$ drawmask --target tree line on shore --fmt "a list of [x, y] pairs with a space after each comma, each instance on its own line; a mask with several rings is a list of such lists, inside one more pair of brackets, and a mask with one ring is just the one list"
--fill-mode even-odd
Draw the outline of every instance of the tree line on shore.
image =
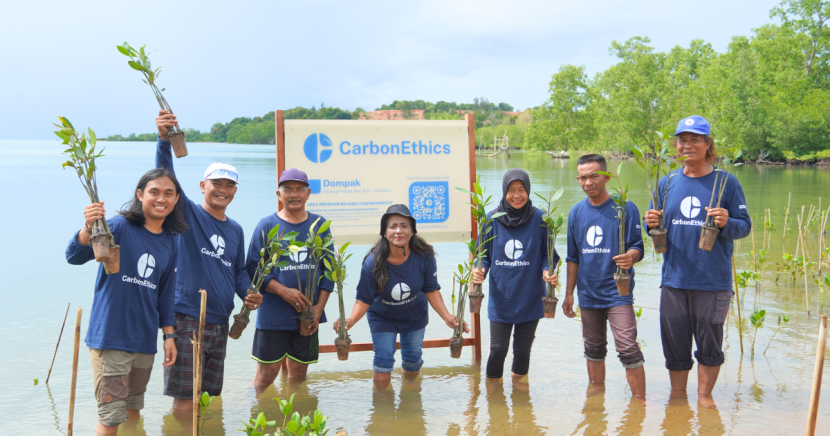
[[[403, 119], [414, 119], [413, 110], [423, 110], [425, 120], [462, 119], [468, 110], [475, 114], [477, 147], [492, 146], [493, 136], [508, 135], [511, 146], [536, 151], [562, 150], [601, 151], [627, 155], [634, 146], [653, 148], [657, 131], [672, 132], [678, 120], [692, 114], [704, 116], [711, 122], [716, 135], [742, 147], [746, 161], [812, 162], [830, 160], [830, 32], [827, 22], [830, 17], [830, 1], [785, 0], [770, 11], [770, 17], [779, 21], [754, 29], [752, 36], [734, 36], [724, 53], [717, 53], [709, 43], [696, 38], [686, 47], [676, 46], [667, 52], [656, 51], [649, 38], [637, 36], [623, 42], [613, 41], [608, 51], [619, 62], [589, 78], [585, 65], [562, 65], [550, 81], [548, 99], [539, 106], [511, 116], [514, 107], [506, 103], [492, 103], [483, 97], [467, 103], [396, 100], [375, 110], [401, 110]], [[274, 113], [270, 112], [260, 117], [239, 117], [226, 124], [216, 122], [208, 133], [190, 129], [186, 133], [189, 142], [274, 143]], [[359, 119], [366, 111], [359, 107], [352, 111], [322, 106], [318, 109], [298, 107], [283, 112], [285, 119]], [[154, 141], [156, 134], [112, 136], [106, 140]]]

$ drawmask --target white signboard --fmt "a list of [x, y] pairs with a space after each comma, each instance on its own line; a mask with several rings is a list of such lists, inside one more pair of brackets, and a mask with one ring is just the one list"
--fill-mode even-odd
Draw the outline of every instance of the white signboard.
[[312, 194], [307, 204], [307, 210], [332, 220], [332, 231], [338, 243], [371, 244], [380, 236], [380, 217], [391, 204], [406, 204], [417, 221], [417, 233], [429, 242], [453, 242], [470, 239], [471, 225], [468, 196], [454, 188], [470, 189], [470, 149], [467, 121], [288, 120], [284, 120], [285, 138], [284, 155], [285, 169], [298, 168], [308, 174]]

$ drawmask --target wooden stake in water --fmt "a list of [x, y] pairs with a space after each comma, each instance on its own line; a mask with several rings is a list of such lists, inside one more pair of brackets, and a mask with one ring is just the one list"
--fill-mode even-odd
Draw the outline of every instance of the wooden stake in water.
[[754, 279], [755, 285], [755, 292], [753, 308], [757, 307], [757, 299], [759, 284], [757, 277], [758, 270], [757, 269], [757, 265], [756, 248], [754, 234], [754, 220], [750, 217], [751, 225], [751, 236], [753, 251], [752, 249], [754, 271], [756, 279]]
[[733, 280], [735, 284], [735, 293], [736, 301], [738, 309], [738, 320], [737, 322], [739, 331], [741, 354], [743, 355], [742, 329], [742, 322], [740, 302], [740, 294], [738, 286], [736, 269], [734, 257], [730, 260], [732, 261], [733, 276]]
[[[798, 216], [799, 234], [799, 240], [801, 248], [802, 256], [802, 264], [804, 277], [805, 287], [805, 304], [807, 309], [808, 319], [810, 316], [809, 300], [808, 287], [808, 277], [806, 267], [807, 262], [806, 249], [806, 245], [803, 239], [803, 233], [802, 229], [803, 217], [804, 206], [802, 206], [802, 214]], [[798, 256], [798, 251], [796, 251], [796, 256]]]
[[51, 373], [56, 355], [62, 335], [70, 306], [71, 303], [68, 303], [66, 308], [65, 315], [60, 331], [53, 357], [49, 367], [47, 377], [45, 383], [48, 384]]
[[821, 276], [823, 264], [822, 263], [823, 258], [824, 240], [824, 231], [827, 226], [828, 216], [830, 216], [830, 206], [827, 210], [821, 219], [821, 224], [819, 230], [819, 255], [818, 259], [819, 261], [818, 272], [819, 276]]
[[827, 339], [828, 320], [827, 315], [821, 314], [818, 335], [818, 340], [810, 401], [808, 412], [808, 421], [806, 431], [806, 436], [811, 436], [815, 435], [817, 417], [824, 364]]
[[77, 375], [78, 371], [79, 353], [80, 337], [82, 313], [82, 309], [78, 306], [75, 327], [74, 348], [73, 355], [73, 362], [71, 379], [70, 398], [68, 422], [67, 436], [73, 436], [73, 420]]
[[791, 195], [791, 191], [788, 197], [788, 203], [785, 215], [784, 225], [783, 226], [783, 231], [782, 248], [783, 248], [786, 241], [787, 233], [787, 226], [788, 218], [790, 210]]
[[193, 436], [199, 436], [199, 420], [201, 416], [201, 410], [199, 406], [199, 400], [201, 396], [202, 372], [202, 346], [205, 326], [206, 308], [206, 301], [207, 297], [205, 289], [200, 289], [201, 298], [200, 319], [198, 332], [194, 333], [194, 337], [191, 341], [193, 345]]

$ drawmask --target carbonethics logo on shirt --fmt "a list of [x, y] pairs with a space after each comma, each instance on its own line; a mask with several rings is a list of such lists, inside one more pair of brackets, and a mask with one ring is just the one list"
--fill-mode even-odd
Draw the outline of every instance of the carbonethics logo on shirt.
[[523, 245], [520, 240], [512, 239], [506, 242], [504, 248], [504, 252], [507, 258], [512, 260], [512, 262], [495, 260], [495, 264], [499, 266], [529, 266], [531, 262], [518, 260], [522, 256], [524, 249]]
[[301, 247], [299, 251], [297, 252], [291, 252], [290, 255], [292, 262], [297, 263], [305, 262], [308, 256], [308, 251], [307, 247]]
[[603, 240], [603, 231], [601, 227], [596, 225], [590, 227], [586, 233], [586, 240], [589, 246], [596, 248], [583, 248], [582, 253], [586, 254], [599, 253], [610, 253], [610, 248], [597, 247]]
[[217, 259], [221, 261], [225, 266], [230, 267], [232, 266], [232, 263], [221, 258], [224, 252], [225, 248], [225, 242], [223, 238], [217, 234], [215, 234], [210, 237], [210, 241], [213, 246], [214, 251], [209, 250], [203, 247], [201, 250], [201, 253]]
[[673, 219], [671, 224], [678, 225], [703, 226], [703, 221], [694, 219], [699, 215], [702, 209], [700, 200], [694, 196], [687, 196], [680, 202], [680, 212], [686, 219]]
[[216, 234], [214, 234], [210, 239], [211, 242], [217, 255], [221, 256], [224, 253], [225, 245], [224, 239], [220, 236]]
[[320, 133], [321, 134], [313, 133], [306, 138], [303, 147], [304, 153], [311, 162], [318, 163], [322, 163], [328, 160], [331, 156], [333, 152], [333, 148], [331, 140], [327, 135]]
[[414, 300], [415, 296], [413, 296], [410, 287], [405, 283], [402, 282], [397, 284], [392, 288], [391, 293], [391, 298], [396, 301], [391, 301], [381, 300], [384, 304], [393, 306], [397, 306], [404, 305]]
[[137, 275], [142, 278], [130, 277], [126, 275], [122, 275], [122, 281], [132, 283], [152, 289], [156, 289], [156, 285], [148, 279], [154, 271], [156, 264], [154, 256], [149, 253], [144, 253], [139, 259], [137, 265]]
[[150, 253], [145, 253], [139, 258], [138, 265], [138, 275], [143, 278], [148, 278], [153, 273], [156, 262], [154, 257]]

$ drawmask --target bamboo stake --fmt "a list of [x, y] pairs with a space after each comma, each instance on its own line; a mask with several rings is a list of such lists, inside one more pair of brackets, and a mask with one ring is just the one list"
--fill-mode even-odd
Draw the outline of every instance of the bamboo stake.
[[755, 294], [754, 299], [753, 308], [757, 307], [757, 299], [759, 283], [757, 279], [757, 272], [758, 274], [757, 265], [756, 248], [754, 234], [754, 221], [750, 216], [751, 226], [751, 236], [753, 251], [752, 249], [753, 259], [753, 263], [755, 275], [756, 278], [754, 279], [755, 285]]
[[824, 241], [824, 232], [827, 225], [828, 216], [830, 215], [830, 206], [827, 211], [821, 219], [821, 225], [819, 231], [819, 258], [819, 266], [818, 273], [820, 277], [822, 272], [822, 268]]
[[56, 355], [62, 335], [70, 306], [71, 303], [68, 303], [67, 306], [64, 319], [62, 324], [54, 353], [48, 371], [47, 377], [45, 383], [48, 384], [51, 373]]
[[74, 343], [73, 362], [71, 379], [70, 398], [68, 423], [67, 436], [73, 436], [73, 421], [75, 397], [77, 377], [78, 370], [79, 354], [80, 337], [82, 314], [82, 309], [78, 306], [76, 318]]
[[736, 299], [738, 310], [738, 318], [737, 322], [739, 331], [741, 354], [743, 355], [744, 352], [742, 338], [742, 322], [740, 302], [740, 294], [737, 283], [737, 275], [734, 257], [732, 259], [733, 279], [735, 286], [735, 291]]
[[822, 377], [823, 373], [826, 347], [828, 322], [827, 315], [821, 314], [820, 319], [816, 355], [810, 402], [808, 413], [808, 421], [806, 431], [806, 436], [811, 436], [815, 435], [818, 408], [821, 390]]
[[200, 319], [198, 332], [191, 341], [193, 345], [193, 436], [199, 436], [199, 420], [201, 417], [201, 411], [199, 406], [199, 402], [201, 395], [202, 373], [202, 348], [205, 325], [206, 302], [207, 296], [205, 289], [200, 289], [201, 298]]
[[[805, 287], [805, 302], [807, 310], [808, 318], [810, 318], [809, 300], [808, 291], [808, 279], [806, 267], [807, 262], [806, 249], [806, 245], [803, 239], [802, 223], [803, 221], [803, 212], [804, 206], [802, 206], [802, 214], [798, 216], [799, 232], [799, 240], [801, 245], [802, 259], [802, 265], [804, 277]], [[798, 252], [796, 252], [796, 256], [798, 256]]]
[[783, 248], [786, 241], [787, 233], [787, 226], [788, 218], [790, 210], [791, 192], [789, 192], [787, 209], [786, 210], [784, 223], [783, 227], [783, 231], [782, 248]]

